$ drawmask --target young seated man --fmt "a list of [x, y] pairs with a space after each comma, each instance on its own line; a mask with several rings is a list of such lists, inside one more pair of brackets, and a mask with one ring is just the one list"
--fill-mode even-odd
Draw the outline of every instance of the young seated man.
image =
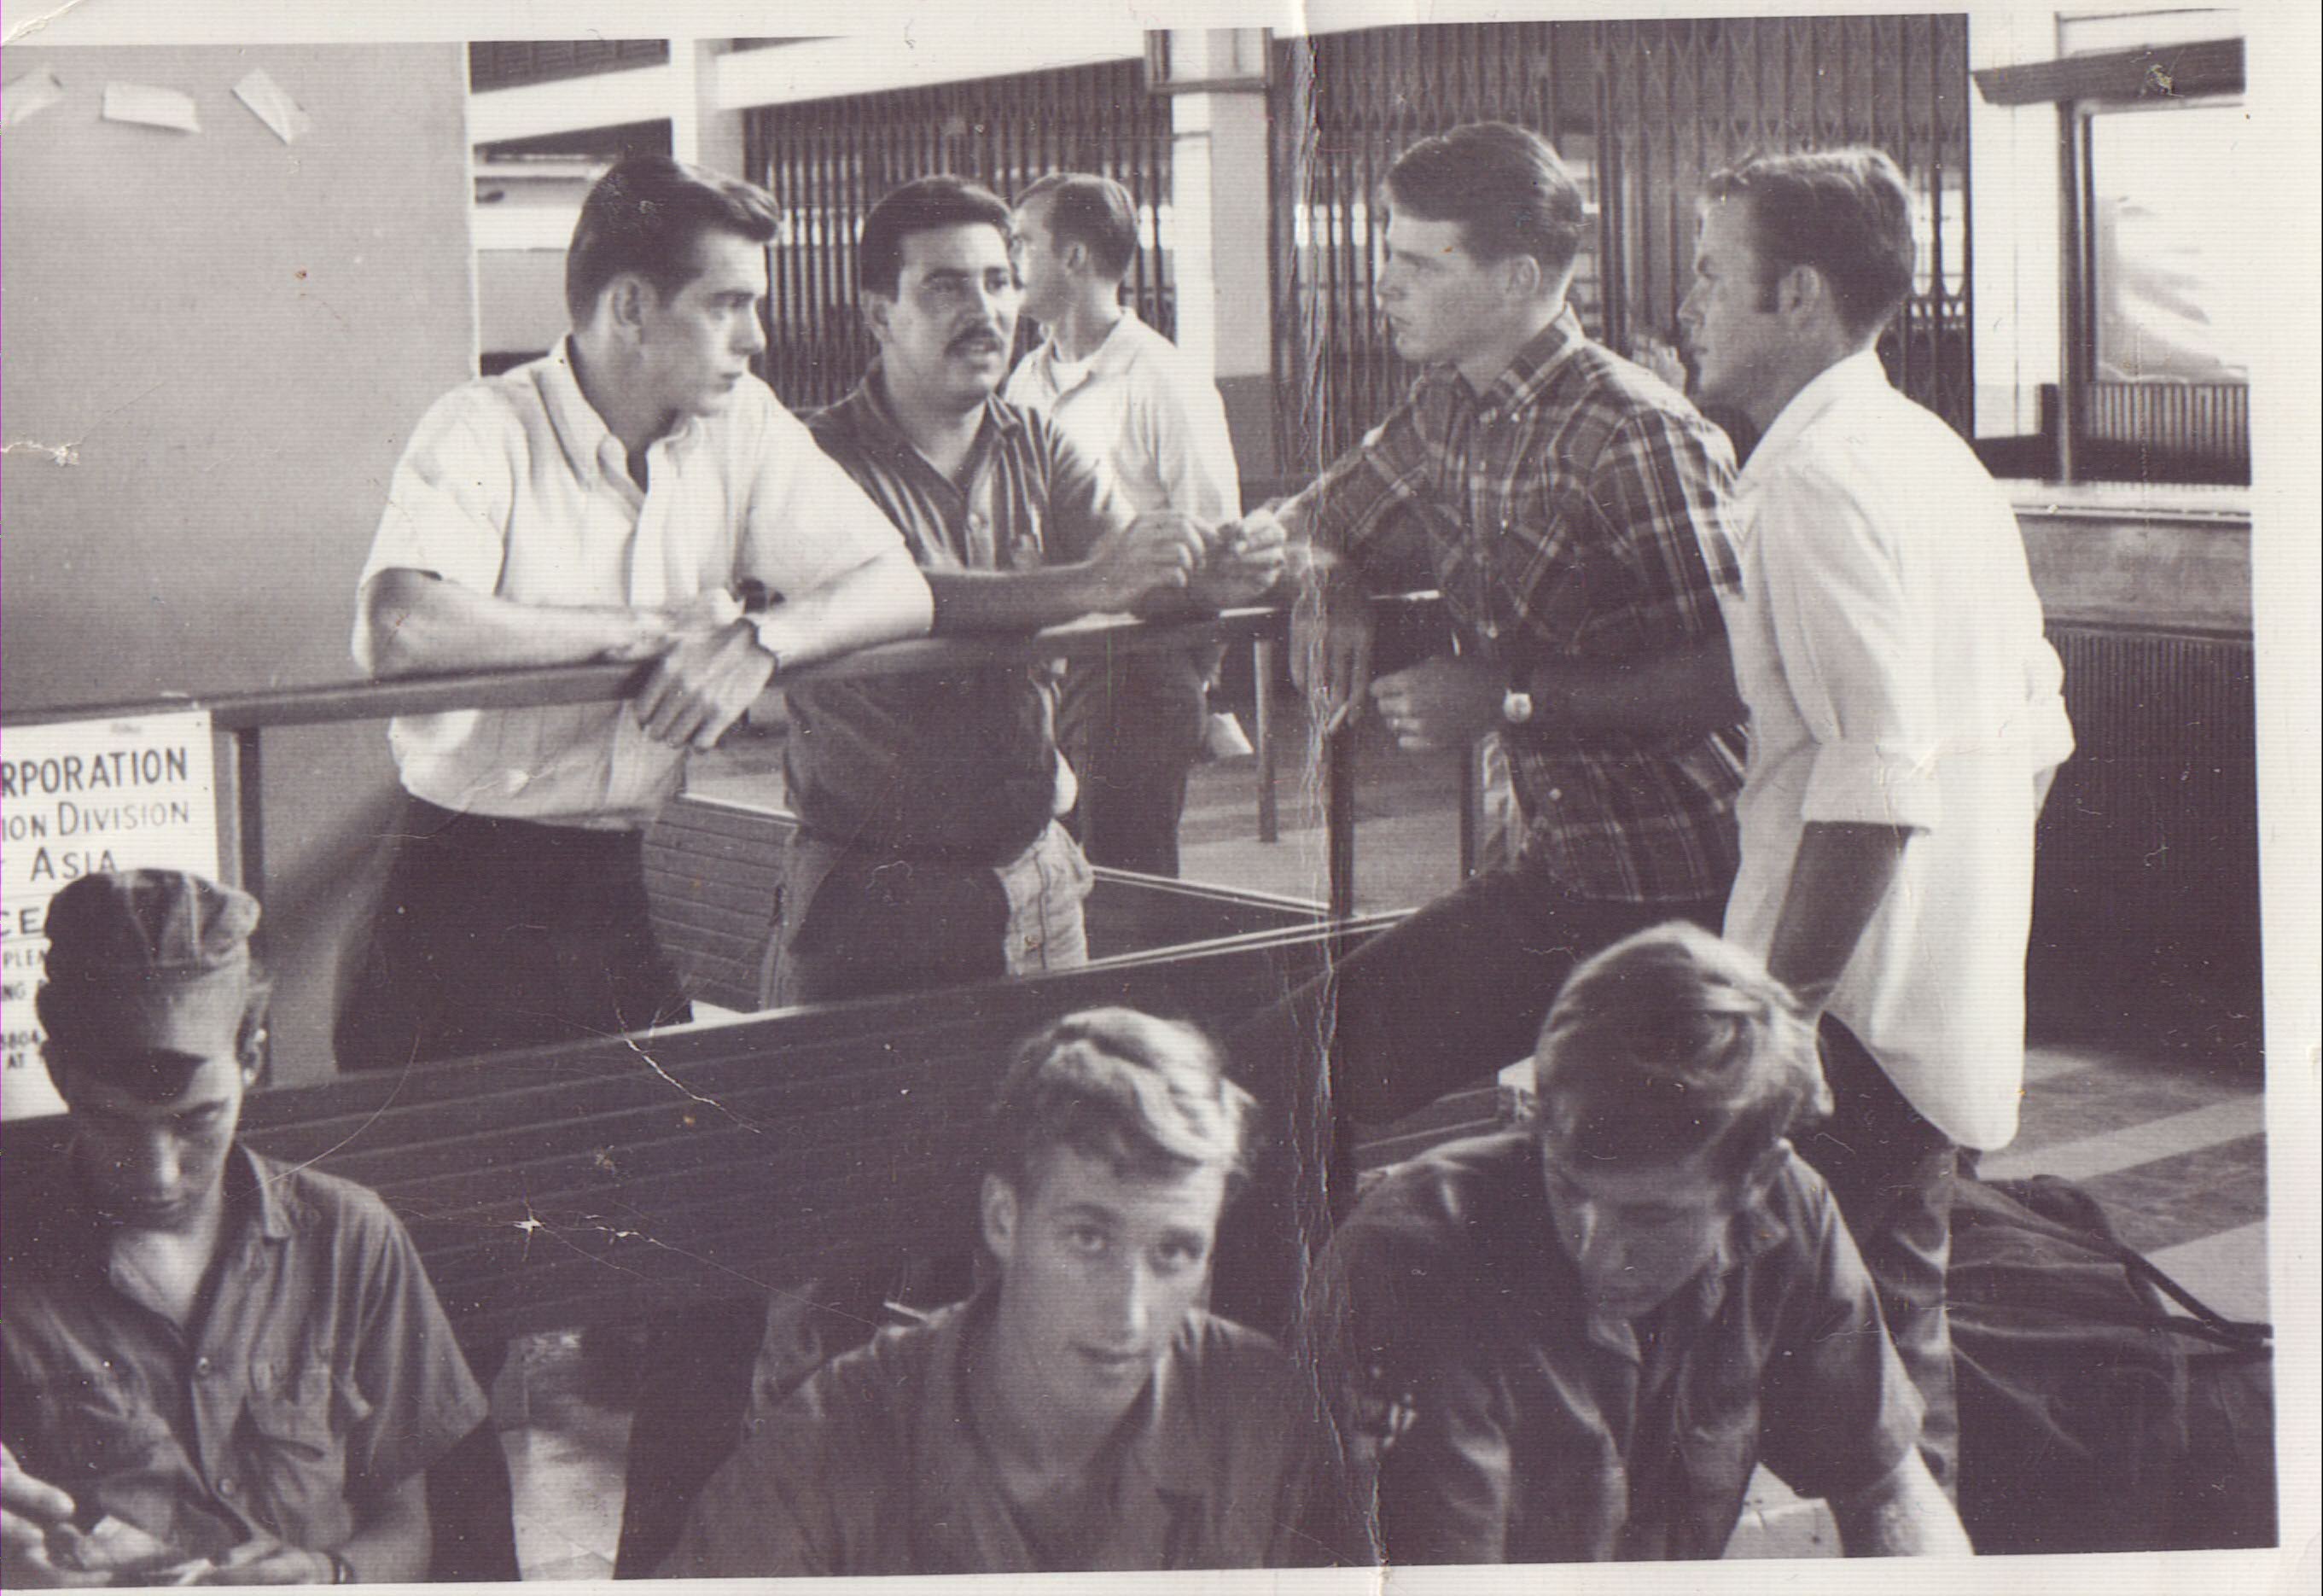
[[260, 908], [250, 895], [179, 871], [142, 870], [87, 876], [67, 885], [48, 907], [46, 981], [37, 997], [48, 1068], [69, 1114], [70, 1143], [54, 1164], [11, 1170], [0, 1310], [0, 1430], [5, 1430], [5, 1585], [167, 1582], [199, 1572], [219, 1582], [321, 1584], [418, 1580], [428, 1573], [432, 1539], [424, 1472], [482, 1423], [486, 1410], [408, 1236], [378, 1197], [354, 1184], [258, 1156], [235, 1141], [244, 1092], [258, 1076], [268, 989], [247, 947]]
[[1538, 1125], [1450, 1145], [1398, 1169], [1364, 1198], [1325, 1250], [1310, 1325], [1339, 1430], [1354, 1453], [1357, 1500], [1374, 1503], [1375, 1553], [1397, 1564], [1716, 1558], [1727, 1546], [1760, 1458], [1799, 1493], [1828, 1500], [1849, 1555], [1969, 1552], [1956, 1517], [1917, 1453], [1920, 1402], [1884, 1332], [1873, 1288], [1822, 1179], [1795, 1154], [1788, 1135], [1829, 1106], [1808, 1018], [1752, 957], [1687, 923], [1634, 934], [1580, 967], [1555, 1003], [1538, 1046]]
[[1301, 1419], [1300, 1381], [1270, 1339], [1201, 1308], [1217, 1223], [1243, 1170], [1252, 1100], [1222, 1075], [1210, 1045], [1192, 1028], [1119, 1008], [1064, 1017], [1021, 1045], [994, 1110], [995, 1161], [982, 1181], [979, 1220], [996, 1278], [972, 1298], [836, 1359], [758, 1418], [704, 1491], [663, 1575], [880, 1574], [1273, 1566], [1327, 1562], [1333, 1537], [1308, 1533], [1344, 1497], [1316, 1482], [1316, 1427]]

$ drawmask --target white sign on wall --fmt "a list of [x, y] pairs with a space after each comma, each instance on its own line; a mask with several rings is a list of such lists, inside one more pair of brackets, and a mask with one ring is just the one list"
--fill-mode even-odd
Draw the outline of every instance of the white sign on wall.
[[0, 1072], [0, 1120], [62, 1111], [41, 1060], [35, 1004], [47, 944], [43, 931], [49, 899], [69, 881], [99, 871], [143, 867], [179, 868], [216, 877], [218, 838], [210, 718], [207, 711], [187, 711], [119, 720], [78, 722], [8, 730], [0, 739], [0, 1024], [5, 1024], [5, 1070]]

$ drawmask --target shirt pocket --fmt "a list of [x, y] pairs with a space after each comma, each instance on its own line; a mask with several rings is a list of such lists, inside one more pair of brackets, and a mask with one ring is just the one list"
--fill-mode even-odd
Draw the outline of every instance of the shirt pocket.
[[264, 1353], [252, 1358], [246, 1410], [251, 1427], [269, 1448], [308, 1464], [325, 1462], [335, 1453], [341, 1426], [334, 1424], [335, 1408], [344, 1405], [328, 1350], [319, 1350], [296, 1361]]

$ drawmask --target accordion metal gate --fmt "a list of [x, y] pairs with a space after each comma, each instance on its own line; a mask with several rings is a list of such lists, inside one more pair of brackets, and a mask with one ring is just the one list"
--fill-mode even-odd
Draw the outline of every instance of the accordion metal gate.
[[1408, 375], [1382, 338], [1370, 298], [1385, 222], [1371, 201], [1397, 151], [1467, 120], [1505, 119], [1540, 130], [1556, 144], [1596, 213], [1597, 238], [1580, 263], [1573, 298], [1585, 327], [1620, 350], [1671, 335], [1691, 261], [1694, 197], [1705, 175], [1749, 152], [1869, 142], [1886, 149], [1907, 172], [1920, 212], [1921, 252], [1913, 296], [1881, 346], [1901, 388], [1968, 434], [1972, 388], [1968, 165], [1968, 23], [1959, 14], [1468, 25], [1381, 29], [1278, 41], [1272, 92], [1277, 443], [1288, 469], [1312, 468], [1346, 448], [1395, 401]]

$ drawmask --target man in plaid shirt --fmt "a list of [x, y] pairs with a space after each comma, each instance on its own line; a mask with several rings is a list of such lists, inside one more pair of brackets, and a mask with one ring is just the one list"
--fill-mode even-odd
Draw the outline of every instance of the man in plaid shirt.
[[[1424, 368], [1404, 403], [1280, 512], [1314, 553], [1293, 665], [1321, 716], [1344, 722], [1370, 701], [1402, 747], [1462, 748], [1493, 732], [1505, 747], [1528, 831], [1515, 864], [1480, 876], [1363, 949], [1336, 971], [1335, 1086], [1342, 1115], [1381, 1124], [1526, 1055], [1556, 989], [1577, 960], [1637, 930], [1681, 916], [1716, 929], [1738, 859], [1732, 804], [1740, 783], [1741, 720], [1718, 601], [1736, 570], [1723, 509], [1734, 472], [1728, 440], [1665, 383], [1585, 338], [1565, 298], [1585, 225], [1581, 191], [1545, 140], [1524, 129], [1493, 123], [1461, 127], [1406, 151], [1385, 180], [1387, 260], [1375, 291], [1399, 353]], [[1455, 629], [1453, 651], [1372, 681], [1370, 594], [1426, 586], [1441, 591]]]

